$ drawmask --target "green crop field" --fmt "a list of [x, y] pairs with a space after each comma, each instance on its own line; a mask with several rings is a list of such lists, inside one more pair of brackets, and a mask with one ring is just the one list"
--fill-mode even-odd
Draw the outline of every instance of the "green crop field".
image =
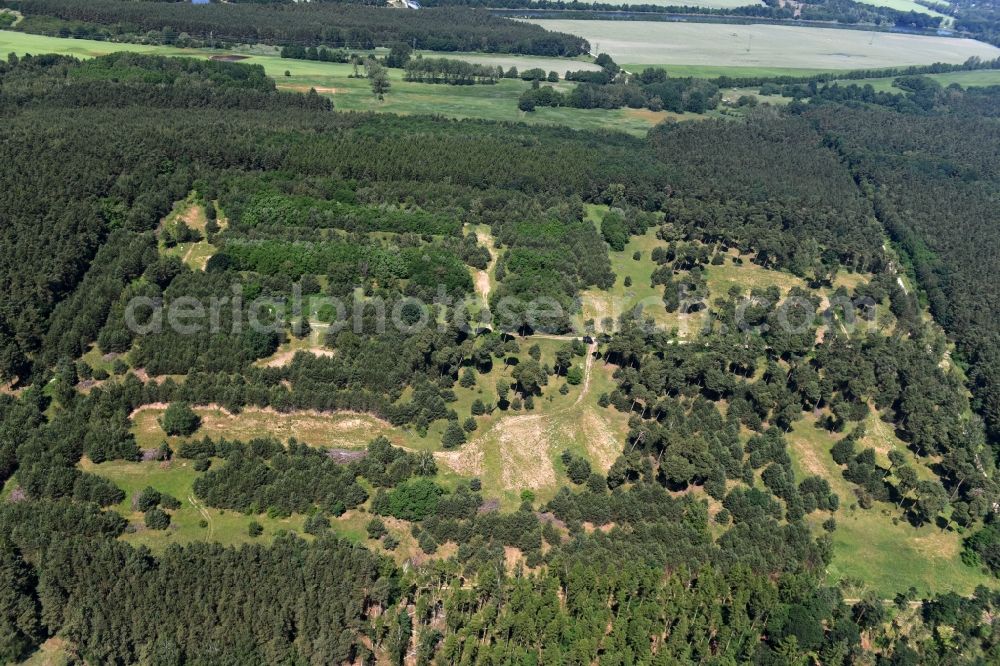
[[[577, 129], [614, 129], [638, 135], [665, 119], [696, 119], [704, 116], [634, 109], [602, 109], [540, 108], [530, 115], [517, 109], [517, 97], [530, 85], [525, 81], [505, 79], [494, 85], [454, 86], [404, 82], [402, 69], [389, 70], [392, 88], [382, 103], [373, 97], [367, 79], [350, 77], [353, 73], [352, 65], [287, 59], [256, 50], [247, 51], [243, 62], [262, 65], [269, 76], [273, 77], [281, 88], [300, 91], [316, 88], [319, 93], [332, 97], [338, 110], [386, 112], [404, 114], [434, 114], [457, 118], [469, 118], [538, 124], [561, 124]], [[233, 52], [57, 38], [0, 30], [0, 53], [59, 53], [84, 58], [122, 51], [194, 57], [228, 54]], [[584, 61], [552, 58], [534, 58], [500, 55], [468, 54], [469, 60], [522, 69], [536, 67], [560, 72], [595, 67]], [[451, 57], [463, 58], [465, 54], [447, 54]], [[560, 84], [564, 89], [573, 84]]]
[[[975, 71], [964, 71], [925, 75], [939, 82], [943, 87], [955, 82], [963, 87], [974, 86], [985, 86], [1000, 85], [1000, 70], [979, 70]], [[848, 85], [853, 84], [862, 85], [871, 84], [877, 91], [900, 92], [892, 84], [896, 77], [884, 77], [871, 79], [839, 81], [841, 84]]]
[[561, 20], [535, 19], [531, 21], [548, 29], [576, 34], [588, 39], [595, 50], [607, 53], [620, 63], [705, 65], [747, 68], [856, 69], [942, 62], [961, 63], [971, 56], [995, 59], [1000, 53], [1000, 49], [974, 40], [836, 29], [790, 26], [620, 21]]

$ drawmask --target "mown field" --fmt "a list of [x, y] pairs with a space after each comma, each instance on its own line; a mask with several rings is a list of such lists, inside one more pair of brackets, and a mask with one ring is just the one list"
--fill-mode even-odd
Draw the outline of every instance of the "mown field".
[[[526, 81], [505, 79], [494, 85], [457, 86], [403, 82], [403, 70], [389, 69], [392, 88], [382, 103], [372, 95], [368, 80], [351, 77], [355, 69], [349, 64], [327, 63], [279, 58], [271, 49], [254, 49], [239, 52], [246, 57], [242, 62], [261, 65], [282, 89], [301, 91], [316, 88], [319, 93], [333, 98], [336, 109], [351, 111], [371, 111], [404, 114], [434, 114], [448, 117], [563, 125], [578, 129], [614, 129], [640, 135], [663, 119], [697, 119], [705, 116], [634, 109], [604, 110], [600, 109], [540, 108], [530, 115], [517, 109], [517, 97], [530, 86]], [[0, 30], [0, 53], [58, 53], [84, 58], [120, 51], [194, 57], [231, 54], [225, 51], [56, 38]], [[568, 70], [594, 68], [591, 64], [578, 60], [476, 54], [469, 54], [467, 59], [521, 69], [537, 67], [563, 74]], [[466, 59], [466, 54], [446, 54], [450, 57]]]
[[907, 12], [912, 11], [927, 14], [933, 16], [945, 17], [946, 15], [922, 5], [912, 0], [859, 0], [862, 4], [866, 4], [878, 7], [886, 7], [900, 11]]
[[856, 69], [902, 65], [930, 64], [936, 62], [962, 63], [970, 56], [994, 58], [1000, 55], [1000, 49], [974, 40], [837, 29], [768, 25], [733, 25], [692, 23], [531, 19], [548, 29], [580, 35], [621, 63], [669, 65], [673, 64], [765, 68], [770, 67], [812, 69]]
[[[747, 6], [762, 6], [764, 3], [760, 0], [643, 0], [643, 2], [633, 4], [642, 4], [669, 7], [672, 6], [683, 6], [700, 7], [712, 9], [728, 9]], [[579, 0], [585, 3], [603, 2], [605, 0]]]

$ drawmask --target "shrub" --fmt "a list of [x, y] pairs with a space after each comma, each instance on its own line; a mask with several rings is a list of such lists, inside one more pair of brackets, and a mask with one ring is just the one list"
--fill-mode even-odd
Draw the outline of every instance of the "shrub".
[[163, 429], [168, 435], [188, 436], [195, 432], [200, 426], [201, 422], [198, 416], [187, 403], [176, 402], [170, 404], [164, 413], [160, 422]]
[[460, 424], [456, 421], [450, 421], [442, 437], [442, 446], [446, 449], [450, 449], [458, 447], [466, 442], [465, 432]]
[[161, 509], [154, 507], [145, 512], [144, 517], [145, 526], [149, 529], [156, 530], [164, 530], [168, 528], [171, 522], [170, 515]]
[[429, 554], [434, 554], [437, 550], [437, 544], [428, 530], [422, 531], [418, 540], [418, 544], [423, 552]]
[[161, 493], [152, 487], [148, 486], [142, 490], [136, 501], [136, 507], [139, 512], [147, 512], [150, 510], [159, 506], [161, 499]]
[[370, 539], [376, 540], [386, 535], [388, 531], [383, 521], [377, 518], [373, 518], [367, 523], [366, 528], [367, 534]]
[[172, 510], [176, 510], [181, 508], [181, 503], [178, 499], [166, 494], [161, 494], [160, 505], [165, 509]]
[[251, 521], [248, 526], [248, 536], [255, 538], [263, 534], [263, 526], [259, 522], [255, 521]]
[[383, 515], [390, 515], [404, 520], [419, 521], [436, 512], [440, 496], [444, 492], [442, 488], [429, 479], [421, 477], [401, 484], [388, 493], [380, 491], [373, 500], [373, 510], [377, 513]]
[[317, 513], [307, 517], [304, 524], [304, 532], [318, 536], [330, 528], [330, 522], [324, 515]]

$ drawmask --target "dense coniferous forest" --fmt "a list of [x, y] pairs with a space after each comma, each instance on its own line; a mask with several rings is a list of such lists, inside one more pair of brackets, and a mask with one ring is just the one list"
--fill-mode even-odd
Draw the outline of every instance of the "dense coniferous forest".
[[314, 3], [288, 6], [276, 4], [222, 4], [195, 5], [178, 2], [132, 2], [128, 0], [99, 0], [83, 3], [67, 0], [9, 0], [3, 4], [23, 12], [27, 17], [22, 29], [43, 33], [115, 38], [148, 39], [154, 33], [162, 43], [173, 43], [182, 33], [206, 43], [264, 43], [278, 45], [347, 47], [368, 49], [400, 42], [421, 49], [448, 51], [481, 51], [557, 56], [574, 56], [586, 52], [589, 45], [581, 38], [494, 16], [482, 10], [459, 8], [443, 8], [415, 13], [400, 12], [383, 7]]
[[[0, 64], [2, 258], [0, 322], [0, 465], [6, 500], [0, 505], [0, 658], [19, 661], [55, 635], [89, 663], [760, 663], [995, 663], [1000, 657], [1000, 597], [993, 587], [958, 594], [848, 597], [826, 578], [841, 504], [893, 503], [895, 519], [968, 534], [967, 559], [997, 572], [998, 345], [995, 295], [997, 90], [934, 89], [912, 78], [903, 97], [841, 100], [831, 86], [783, 109], [763, 108], [740, 121], [660, 125], [648, 137], [433, 118], [338, 113], [320, 96], [280, 93], [257, 66], [118, 54], [83, 62], [56, 56], [13, 57]], [[446, 422], [439, 448], [459, 448], [467, 441], [454, 387], [497, 365], [514, 368], [486, 410], [514, 411], [563, 377], [588, 347], [567, 337], [550, 368], [522, 334], [568, 332], [582, 292], [615, 285], [611, 253], [647, 232], [656, 234], [651, 283], [663, 287], [663, 310], [704, 313], [704, 332], [685, 342], [629, 313], [591, 344], [614, 381], [597, 404], [628, 419], [628, 432], [606, 474], [570, 450], [561, 457], [569, 484], [543, 503], [527, 492], [513, 511], [498, 511], [477, 479], [441, 477], [437, 457], [374, 437], [356, 457], [273, 438], [190, 437], [200, 423], [188, 405], [364, 413], [420, 433]], [[133, 498], [149, 533], [168, 531], [179, 500], [255, 518], [306, 516], [303, 532], [234, 547], [199, 542], [151, 551], [118, 539], [135, 527], [115, 511], [127, 494], [98, 471], [105, 461], [138, 461], [150, 454], [189, 462], [197, 475], [189, 499], [150, 489]], [[249, 314], [253, 298], [275, 303], [294, 294], [367, 297], [359, 328], [327, 332], [318, 342], [328, 354], [298, 354], [284, 366], [260, 365], [297, 330], [304, 313], [265, 307], [266, 330], [231, 331], [232, 320]], [[494, 284], [485, 301], [499, 313], [488, 325], [379, 330], [374, 302], [379, 297], [412, 323], [405, 299], [476, 299], [474, 272], [492, 265]], [[136, 296], [163, 303], [238, 296], [243, 304], [222, 309], [219, 333], [126, 326], [127, 303]], [[204, 231], [215, 251], [200, 271], [164, 251], [171, 208], [192, 195], [210, 212]], [[839, 496], [822, 476], [796, 473], [788, 432], [807, 417], [837, 440], [830, 454], [854, 496]], [[734, 259], [830, 290], [827, 304], [810, 288], [738, 287], [703, 301], [704, 268]], [[363, 506], [367, 531], [388, 554], [400, 545], [386, 525], [405, 525], [418, 550], [411, 567], [337, 537], [332, 521]], [[82, 354], [94, 343], [101, 354], [126, 353], [133, 369], [81, 392]], [[164, 404], [163, 430], [181, 440], [151, 452], [140, 448], [130, 422], [137, 409]], [[863, 442], [866, 418], [890, 421], [906, 448], [884, 465]], [[879, 304], [890, 311], [888, 328], [848, 331], [847, 304]], [[498, 306], [509, 297], [555, 300], [563, 311], [539, 322]], [[957, 345], [955, 350], [922, 311], [925, 303]], [[865, 275], [849, 288], [832, 286], [841, 272]], [[802, 326], [780, 326], [794, 300]], [[906, 628], [889, 621], [890, 610], [909, 613]], [[586, 204], [609, 207], [596, 224]], [[469, 227], [489, 229], [489, 248]]]

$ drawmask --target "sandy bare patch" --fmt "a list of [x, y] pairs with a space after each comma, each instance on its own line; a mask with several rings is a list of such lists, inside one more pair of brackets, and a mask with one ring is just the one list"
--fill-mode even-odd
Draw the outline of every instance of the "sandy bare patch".
[[204, 208], [199, 205], [191, 205], [177, 216], [177, 219], [184, 222], [189, 228], [204, 232], [207, 223], [207, 219]]
[[298, 84], [293, 84], [291, 85], [280, 85], [279, 87], [283, 89], [293, 90], [299, 92], [308, 92], [312, 89], [315, 89], [318, 94], [337, 94], [346, 92], [345, 89], [333, 87], [311, 86]]
[[475, 441], [467, 444], [456, 450], [436, 452], [433, 454], [436, 461], [443, 464], [458, 474], [468, 477], [482, 477], [484, 454], [481, 442]]
[[263, 366], [272, 368], [283, 367], [291, 362], [299, 351], [319, 357], [332, 357], [335, 353], [333, 350], [321, 347], [309, 347], [277, 352], [276, 354], [266, 359], [262, 359], [258, 363]]
[[508, 571], [514, 571], [519, 564], [523, 565], [525, 560], [523, 554], [519, 548], [508, 546], [504, 546], [504, 552], [505, 566]]
[[488, 299], [491, 287], [490, 286], [490, 279], [488, 273], [484, 270], [480, 270], [475, 272], [474, 278], [476, 291], [479, 294], [484, 306], [488, 306]]
[[[248, 407], [236, 415], [216, 403], [192, 407], [202, 420], [197, 436], [221, 437], [244, 440], [270, 436], [284, 442], [293, 437], [305, 443], [326, 448], [359, 449], [379, 435], [384, 435], [399, 446], [399, 433], [387, 422], [371, 415], [354, 412], [324, 412], [316, 410], [301, 410], [284, 413], [271, 408]], [[130, 416], [137, 431], [145, 435], [163, 435], [158, 419], [168, 403], [153, 403], [136, 408]]]
[[588, 409], [583, 413], [580, 425], [580, 431], [584, 433], [589, 457], [604, 474], [622, 452], [623, 446], [613, 433], [609, 425], [603, 417]]
[[793, 437], [788, 438], [790, 446], [796, 450], [801, 467], [810, 474], [819, 476], [825, 478], [827, 477], [827, 467], [819, 456], [823, 454], [811, 446], [809, 441]]
[[555, 471], [548, 455], [548, 447], [543, 444], [549, 439], [546, 435], [546, 417], [539, 415], [525, 415], [508, 418], [496, 424], [491, 432], [495, 434], [498, 443], [502, 467], [502, 483], [505, 488], [524, 488], [539, 489], [556, 483]]
[[476, 271], [474, 277], [476, 291], [480, 296], [484, 307], [488, 307], [488, 299], [491, 288], [490, 276], [497, 259], [494, 241], [490, 233], [481, 229], [477, 229], [476, 234], [477, 242], [486, 248], [489, 253], [490, 257], [487, 267], [483, 270]]
[[954, 562], [959, 558], [960, 544], [960, 539], [950, 532], [937, 532], [926, 536], [914, 537], [911, 542], [915, 550], [921, 553], [924, 557], [936, 559], [946, 560], [950, 563]]
[[[138, 369], [134, 371], [134, 373], [138, 379], [144, 383], [150, 381], [157, 384], [163, 384], [167, 379], [172, 377], [169, 375], [158, 375], [150, 376], [145, 369]], [[177, 376], [174, 376], [174, 381], [178, 382]]]

